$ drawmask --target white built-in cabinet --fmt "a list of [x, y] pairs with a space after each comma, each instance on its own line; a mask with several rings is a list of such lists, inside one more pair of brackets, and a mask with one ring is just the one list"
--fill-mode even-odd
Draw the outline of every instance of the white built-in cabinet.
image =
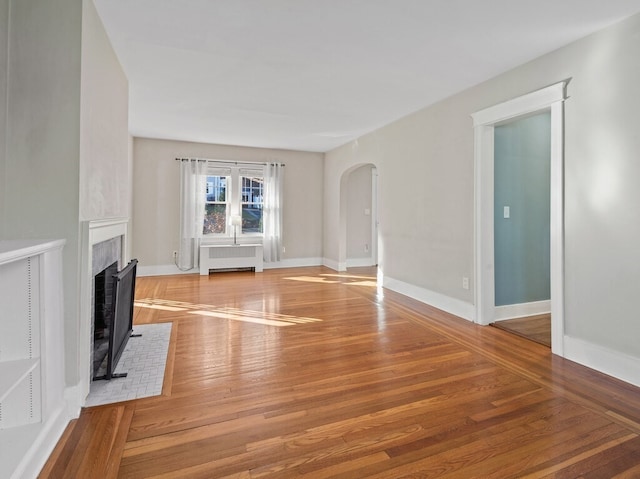
[[0, 241], [0, 478], [35, 478], [67, 422], [64, 395], [64, 348], [62, 286], [62, 256], [63, 240], [47, 241], [38, 240], [26, 241]]

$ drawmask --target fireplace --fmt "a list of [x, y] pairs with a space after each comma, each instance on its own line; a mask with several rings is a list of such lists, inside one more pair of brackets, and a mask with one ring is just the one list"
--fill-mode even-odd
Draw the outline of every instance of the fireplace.
[[81, 256], [80, 307], [79, 358], [79, 378], [77, 392], [77, 402], [78, 408], [84, 406], [94, 374], [93, 361], [94, 337], [94, 314], [95, 302], [94, 279], [96, 275], [114, 263], [118, 263], [118, 268], [122, 268], [128, 259], [127, 249], [128, 241], [128, 218], [112, 218], [108, 219], [83, 221], [81, 225]]

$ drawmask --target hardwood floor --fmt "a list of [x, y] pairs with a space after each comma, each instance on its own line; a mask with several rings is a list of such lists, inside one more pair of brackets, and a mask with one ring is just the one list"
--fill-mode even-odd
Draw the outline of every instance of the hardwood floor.
[[491, 325], [498, 328], [537, 342], [551, 348], [551, 314], [543, 314], [541, 315], [531, 316], [494, 322]]
[[351, 270], [344, 275], [319, 267], [244, 273], [137, 278], [135, 323], [173, 321], [172, 339], [162, 396], [82, 410], [81, 418], [71, 424], [42, 473], [41, 478], [349, 478], [552, 478], [607, 478], [640, 477], [640, 389], [552, 355], [548, 348], [491, 327], [480, 327], [393, 292], [376, 288], [373, 270]]

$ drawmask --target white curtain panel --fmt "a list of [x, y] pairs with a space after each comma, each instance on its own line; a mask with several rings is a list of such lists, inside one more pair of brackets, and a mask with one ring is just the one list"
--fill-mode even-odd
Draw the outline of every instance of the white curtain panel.
[[275, 262], [280, 261], [281, 257], [282, 243], [282, 199], [283, 165], [275, 163], [270, 163], [265, 166], [264, 173], [264, 197], [263, 215], [264, 237], [263, 241], [264, 259], [265, 262]]
[[207, 164], [206, 160], [182, 159], [180, 165], [180, 192], [181, 196], [180, 211], [180, 248], [178, 258], [178, 267], [182, 270], [187, 270], [199, 267], [199, 248], [201, 239], [203, 235], [203, 227], [205, 208], [206, 174]]

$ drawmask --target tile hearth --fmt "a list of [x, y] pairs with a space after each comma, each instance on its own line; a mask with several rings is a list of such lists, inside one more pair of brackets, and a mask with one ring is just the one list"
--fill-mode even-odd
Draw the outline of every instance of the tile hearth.
[[101, 380], [91, 382], [90, 391], [84, 406], [88, 407], [153, 396], [161, 394], [163, 383], [172, 323], [160, 323], [158, 324], [134, 325], [132, 334], [142, 334], [142, 337], [131, 337], [128, 342], [115, 370], [116, 373], [128, 373], [126, 378], [116, 378], [109, 381]]

